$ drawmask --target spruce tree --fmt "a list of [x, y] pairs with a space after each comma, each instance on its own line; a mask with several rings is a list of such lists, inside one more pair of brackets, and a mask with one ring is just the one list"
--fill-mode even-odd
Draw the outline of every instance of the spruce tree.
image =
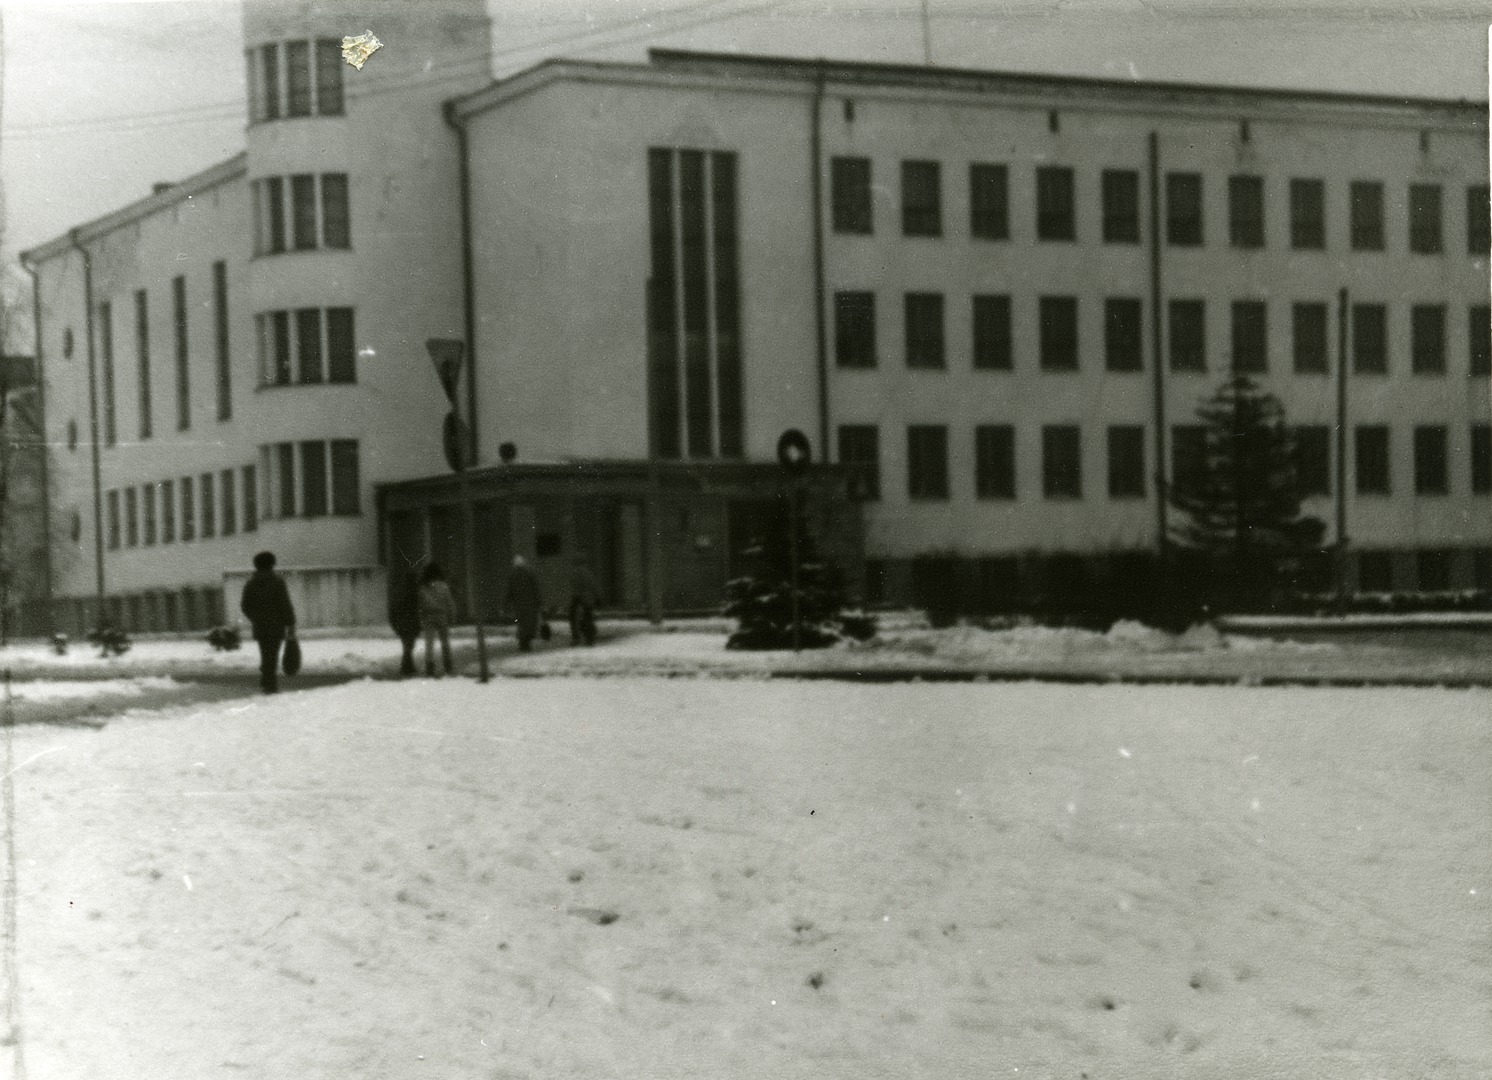
[[1325, 524], [1318, 519], [1301, 516], [1301, 491], [1297, 476], [1295, 441], [1280, 401], [1246, 376], [1235, 374], [1197, 409], [1206, 431], [1200, 459], [1180, 463], [1170, 491], [1170, 501], [1186, 518], [1172, 530], [1174, 539], [1184, 548], [1203, 556], [1204, 563], [1222, 575], [1208, 590], [1213, 602], [1237, 607], [1261, 605], [1278, 589], [1284, 569], [1320, 544]]

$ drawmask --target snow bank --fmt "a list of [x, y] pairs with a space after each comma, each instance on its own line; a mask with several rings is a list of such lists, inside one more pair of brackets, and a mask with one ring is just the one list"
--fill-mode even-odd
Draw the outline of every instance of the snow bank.
[[11, 682], [9, 690], [13, 697], [29, 701], [45, 701], [110, 696], [139, 696], [149, 691], [170, 690], [181, 686], [175, 679], [168, 677], [139, 677], [127, 679], [96, 679], [77, 681], [39, 680]]

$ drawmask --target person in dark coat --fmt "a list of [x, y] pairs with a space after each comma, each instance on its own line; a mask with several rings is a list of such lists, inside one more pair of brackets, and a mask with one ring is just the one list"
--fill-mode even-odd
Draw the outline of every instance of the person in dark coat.
[[596, 638], [595, 610], [599, 597], [599, 587], [594, 575], [582, 557], [576, 560], [572, 570], [570, 605], [570, 632], [572, 644], [594, 645]]
[[391, 629], [399, 637], [402, 648], [400, 675], [406, 677], [416, 675], [414, 651], [419, 639], [421, 628], [419, 609], [419, 581], [414, 569], [395, 568], [390, 571], [388, 594], [388, 616]]
[[241, 611], [250, 623], [261, 654], [260, 681], [261, 691], [274, 694], [278, 689], [277, 679], [281, 648], [287, 637], [294, 637], [296, 618], [284, 578], [274, 572], [276, 558], [272, 552], [262, 551], [254, 557], [255, 572], [244, 586], [241, 601]]
[[519, 651], [531, 651], [533, 640], [539, 630], [542, 612], [542, 600], [540, 588], [537, 578], [522, 555], [514, 556], [512, 570], [507, 581], [504, 604], [507, 613], [515, 619]]
[[435, 643], [439, 640], [444, 673], [449, 675], [454, 671], [449, 632], [455, 617], [455, 604], [454, 597], [440, 567], [432, 562], [425, 570], [421, 577], [418, 599], [420, 625], [424, 634], [426, 676], [436, 676], [434, 657]]

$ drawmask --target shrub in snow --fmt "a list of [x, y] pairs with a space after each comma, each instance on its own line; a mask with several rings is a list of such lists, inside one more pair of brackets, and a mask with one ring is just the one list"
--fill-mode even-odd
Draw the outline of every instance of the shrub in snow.
[[111, 626], [103, 626], [89, 634], [88, 641], [100, 648], [100, 656], [106, 658], [112, 656], [121, 656], [131, 648], [131, 643], [123, 629]]
[[210, 631], [207, 636], [207, 641], [215, 651], [237, 651], [241, 646], [241, 633], [237, 627], [229, 626], [220, 626]]
[[55, 654], [59, 656], [63, 656], [67, 654], [69, 642], [68, 636], [64, 633], [59, 632], [54, 634], [51, 639], [51, 646]]

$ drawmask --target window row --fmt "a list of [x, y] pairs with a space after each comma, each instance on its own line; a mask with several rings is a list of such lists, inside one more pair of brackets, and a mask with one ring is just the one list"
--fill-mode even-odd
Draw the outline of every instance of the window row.
[[186, 542], [255, 531], [259, 522], [256, 466], [248, 465], [239, 470], [230, 469], [110, 491], [105, 494], [106, 538], [108, 549]]
[[332, 383], [350, 384], [356, 381], [353, 308], [338, 307], [325, 309], [309, 308], [256, 314], [255, 320], [260, 386]]
[[279, 254], [289, 250], [350, 249], [349, 177], [344, 173], [307, 174], [258, 178], [250, 183], [255, 255]]
[[[1010, 166], [1002, 163], [976, 162], [968, 166], [968, 233], [975, 239], [1008, 240], [1012, 234]], [[871, 158], [842, 156], [830, 159], [831, 223], [837, 233], [869, 235], [875, 231]], [[942, 163], [931, 160], [903, 160], [900, 164], [901, 233], [906, 236], [935, 237], [944, 235]], [[1077, 241], [1078, 187], [1073, 167], [1050, 165], [1034, 168], [1034, 237], [1041, 241]], [[1163, 188], [1164, 237], [1168, 245], [1184, 247], [1203, 246], [1206, 237], [1204, 175], [1197, 171], [1167, 171]], [[1140, 171], [1108, 168], [1099, 174], [1099, 205], [1103, 243], [1140, 243], [1142, 233]], [[1226, 177], [1227, 244], [1240, 250], [1265, 248], [1268, 183], [1259, 175], [1237, 174]], [[1321, 250], [1327, 247], [1326, 181], [1318, 178], [1291, 178], [1287, 190], [1289, 247], [1298, 250]], [[1351, 180], [1347, 192], [1347, 246], [1356, 251], [1386, 251], [1385, 184], [1377, 180]], [[1445, 249], [1444, 187], [1436, 183], [1412, 183], [1406, 188], [1406, 250], [1418, 254], [1439, 254]], [[1486, 255], [1492, 235], [1488, 185], [1465, 187], [1466, 252]]]
[[[191, 360], [189, 325], [188, 281], [184, 274], [172, 279], [170, 292], [171, 352], [174, 377], [174, 405], [177, 430], [187, 431], [192, 425]], [[154, 436], [155, 422], [152, 376], [153, 359], [150, 297], [148, 288], [134, 291], [132, 306], [137, 412], [137, 438], [147, 440]], [[211, 292], [217, 419], [223, 422], [232, 418], [229, 317], [226, 263], [219, 261], [212, 264], [210, 288]], [[119, 436], [116, 313], [113, 301], [103, 301], [97, 311], [100, 348], [100, 391], [104, 444], [116, 446]]]
[[[977, 425], [972, 433], [973, 493], [977, 499], [1017, 499], [1016, 427], [1008, 424]], [[916, 424], [906, 427], [907, 496], [915, 501], [950, 499], [949, 428], [945, 425]], [[1046, 425], [1040, 433], [1041, 495], [1048, 499], [1082, 499], [1084, 492], [1082, 432], [1080, 425]], [[1110, 500], [1143, 499], [1147, 496], [1146, 430], [1143, 425], [1108, 425], [1105, 434], [1107, 461], [1106, 490]], [[1355, 493], [1362, 495], [1392, 494], [1392, 462], [1389, 425], [1361, 425], [1353, 431]], [[1445, 426], [1421, 425], [1412, 430], [1414, 494], [1428, 496], [1451, 493], [1449, 434]], [[878, 425], [852, 424], [838, 427], [838, 461], [852, 468], [861, 497], [871, 501], [881, 498], [880, 433]], [[1322, 424], [1294, 428], [1297, 483], [1303, 496], [1332, 494], [1332, 429]], [[1207, 457], [1208, 428], [1197, 425], [1174, 425], [1170, 430], [1171, 483], [1184, 484]], [[1492, 495], [1492, 424], [1473, 424], [1469, 433], [1469, 481], [1472, 494]]]
[[342, 115], [345, 107], [341, 45], [338, 39], [318, 39], [265, 44], [245, 51], [251, 123], [290, 117], [307, 117], [313, 115]]
[[[1003, 294], [975, 295], [969, 301], [971, 364], [975, 370], [1014, 370], [1016, 348], [1011, 296]], [[871, 369], [878, 365], [876, 293], [868, 291], [841, 291], [834, 294], [835, 358], [840, 368]], [[904, 358], [908, 369], [946, 369], [946, 300], [942, 293], [910, 292], [903, 295]], [[1075, 371], [1080, 369], [1079, 300], [1070, 296], [1039, 296], [1036, 314], [1037, 358], [1042, 371]], [[1138, 372], [1144, 368], [1144, 308], [1139, 297], [1113, 297], [1103, 300], [1103, 356], [1107, 371]], [[1180, 372], [1208, 371], [1207, 304], [1202, 299], [1171, 299], [1166, 307], [1166, 342], [1170, 370]], [[1260, 374], [1270, 370], [1268, 308], [1263, 300], [1239, 300], [1230, 303], [1227, 366], [1234, 372]], [[1301, 301], [1289, 305], [1293, 371], [1302, 374], [1325, 374], [1333, 369], [1329, 330], [1330, 309], [1325, 301]], [[1380, 302], [1351, 304], [1349, 339], [1353, 370], [1362, 374], [1388, 375], [1390, 367], [1389, 308]], [[1417, 375], [1445, 375], [1448, 369], [1448, 307], [1442, 304], [1417, 304], [1409, 308], [1410, 369]], [[1477, 376], [1492, 374], [1492, 312], [1486, 304], [1466, 309], [1466, 374]]]
[[359, 447], [357, 440], [308, 440], [261, 445], [260, 450], [260, 469], [265, 482], [263, 512], [265, 518], [313, 518], [325, 516], [355, 516], [361, 514]]
[[1430, 548], [1399, 554], [1388, 551], [1360, 551], [1355, 554], [1358, 593], [1390, 593], [1400, 589], [1427, 592], [1448, 591], [1455, 587], [1452, 569], [1457, 560], [1470, 556], [1470, 585], [1477, 590], [1492, 589], [1492, 549], [1481, 548], [1462, 553], [1455, 550]]

